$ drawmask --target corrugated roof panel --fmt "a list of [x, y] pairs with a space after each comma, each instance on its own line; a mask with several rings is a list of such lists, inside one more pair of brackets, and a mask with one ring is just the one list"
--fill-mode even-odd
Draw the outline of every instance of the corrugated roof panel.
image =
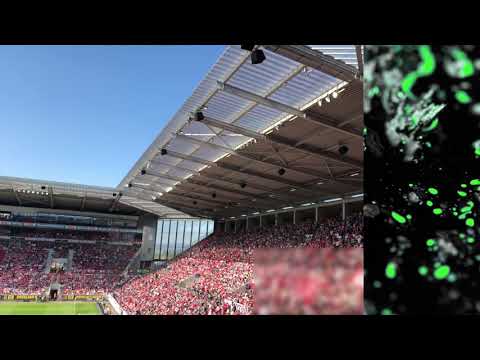
[[[166, 172], [170, 175], [182, 178], [188, 176], [191, 172], [169, 167], [173, 165], [199, 171], [203, 168], [203, 164], [177, 159], [167, 156], [156, 156], [158, 149], [168, 143], [169, 150], [211, 161], [214, 161], [227, 154], [224, 150], [214, 148], [206, 144], [202, 145], [174, 136], [180, 130], [198, 140], [206, 142], [213, 138], [212, 143], [227, 147], [235, 147], [248, 141], [247, 137], [216, 129], [220, 136], [213, 135], [210, 128], [198, 122], [188, 122], [191, 112], [201, 109], [206, 116], [258, 132], [262, 132], [287, 116], [288, 114], [217, 89], [217, 80], [260, 96], [266, 97], [297, 109], [301, 108], [342, 82], [340, 80], [314, 69], [307, 68], [302, 72], [304, 65], [265, 49], [266, 60], [262, 64], [252, 65], [249, 58], [250, 53], [237, 46], [229, 46], [184, 104], [122, 182], [128, 181], [129, 177], [135, 176], [141, 166], [155, 156], [166, 165], [155, 165], [159, 172]], [[356, 62], [356, 54], [354, 45], [339, 46], [324, 45], [314, 45], [315, 49], [347, 63]]]
[[257, 132], [261, 132], [282, 118], [288, 115], [288, 114], [282, 112], [262, 105], [257, 105], [250, 111], [243, 116], [235, 122], [235, 125], [249, 129]]
[[346, 64], [358, 67], [358, 63], [356, 53], [355, 45], [307, 45], [315, 50], [322, 52], [323, 54], [331, 56], [336, 59], [345, 62]]
[[221, 121], [227, 121], [236, 117], [243, 111], [253, 104], [252, 102], [238, 97], [225, 92], [218, 92], [209, 100], [207, 104], [208, 108], [203, 111], [205, 116], [214, 118]]
[[277, 91], [270, 96], [269, 98], [293, 107], [299, 109], [307, 103], [322, 95], [325, 92], [341, 83], [340, 80], [315, 70], [310, 71], [312, 72], [304, 73], [300, 73], [285, 84]]

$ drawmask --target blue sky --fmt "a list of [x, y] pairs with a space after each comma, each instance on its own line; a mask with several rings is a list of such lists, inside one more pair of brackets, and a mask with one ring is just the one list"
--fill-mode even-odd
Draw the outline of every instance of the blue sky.
[[122, 179], [195, 88], [223, 51], [224, 46], [0, 46], [0, 135], [2, 151], [0, 158], [0, 175], [79, 183], [83, 184], [116, 187]]

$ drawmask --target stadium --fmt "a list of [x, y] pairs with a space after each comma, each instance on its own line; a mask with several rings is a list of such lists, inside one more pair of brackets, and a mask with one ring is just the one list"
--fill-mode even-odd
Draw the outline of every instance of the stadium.
[[0, 175], [0, 314], [93, 315], [245, 315], [268, 314], [363, 314], [363, 48], [353, 45], [229, 45], [163, 129], [116, 187], [93, 186]]

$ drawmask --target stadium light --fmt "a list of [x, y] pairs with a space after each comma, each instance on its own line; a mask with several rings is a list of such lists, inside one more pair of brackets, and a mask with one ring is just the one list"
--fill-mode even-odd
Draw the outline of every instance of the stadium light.
[[284, 210], [293, 209], [293, 206], [287, 206], [285, 207], [281, 208]]
[[216, 193], [213, 193], [212, 196], [212, 198], [216, 198], [217, 194], [216, 196]]
[[255, 49], [255, 45], [251, 44], [243, 44], [245, 45], [241, 45], [241, 49], [243, 50], [250, 51], [250, 52], [253, 51], [254, 47]]
[[168, 153], [166, 149], [161, 149], [161, 154], [162, 156], [167, 154]]
[[286, 170], [283, 168], [282, 168], [278, 170], [278, 174], [281, 176], [283, 176], [285, 174]]
[[276, 209], [272, 209], [265, 211], [268, 213], [276, 211], [274, 210]]
[[241, 183], [240, 186], [241, 188], [245, 188], [246, 187], [246, 183]]
[[350, 175], [351, 177], [356, 176], [360, 175], [359, 174], [359, 172], [355, 172], [357, 173], [354, 173]]
[[251, 56], [251, 62], [253, 65], [260, 64], [266, 59], [265, 55], [263, 51], [259, 49], [255, 49], [257, 50], [252, 51]]
[[325, 184], [323, 183], [325, 182], [319, 182], [316, 184], [321, 185]]
[[199, 121], [199, 122], [205, 119], [205, 118], [202, 112], [200, 111], [196, 112], [195, 115], [194, 119], [195, 121]]
[[253, 212], [255, 213], [252, 213], [252, 215], [258, 215], [261, 213], [257, 212]]
[[346, 155], [349, 150], [349, 147], [345, 145], [341, 145], [338, 150], [338, 151], [342, 156]]
[[350, 196], [353, 198], [359, 197], [363, 197], [363, 193], [359, 194], [357, 194]]

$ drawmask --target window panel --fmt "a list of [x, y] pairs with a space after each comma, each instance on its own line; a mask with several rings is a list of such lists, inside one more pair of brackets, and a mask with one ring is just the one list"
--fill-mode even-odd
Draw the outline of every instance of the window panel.
[[184, 235], [185, 221], [181, 220], [179, 220], [177, 230], [177, 236], [176, 243], [175, 256], [181, 253], [182, 251], [183, 239]]
[[154, 259], [159, 259], [161, 251], [161, 242], [162, 234], [163, 220], [158, 220], [157, 224], [157, 228], [155, 241], [154, 250]]
[[201, 220], [200, 223], [200, 234], [199, 241], [203, 240], [206, 237], [207, 233], [207, 229], [208, 225], [207, 220]]
[[162, 235], [162, 245], [161, 250], [160, 259], [164, 260], [167, 259], [167, 250], [169, 237], [170, 225], [171, 220], [164, 220]]
[[189, 249], [191, 241], [192, 225], [192, 220], [186, 220], [185, 223], [185, 234], [183, 244], [183, 250]]
[[211, 235], [214, 231], [214, 221], [212, 220], [208, 220], [208, 230], [207, 235]]
[[200, 221], [198, 220], [193, 220], [192, 223], [192, 242], [191, 244], [192, 246], [198, 242], [199, 238], [199, 229]]
[[176, 242], [177, 230], [178, 221], [176, 220], [171, 220], [170, 227], [170, 231], [168, 249], [168, 255], [167, 255], [169, 259], [173, 258], [174, 254], [175, 242]]

